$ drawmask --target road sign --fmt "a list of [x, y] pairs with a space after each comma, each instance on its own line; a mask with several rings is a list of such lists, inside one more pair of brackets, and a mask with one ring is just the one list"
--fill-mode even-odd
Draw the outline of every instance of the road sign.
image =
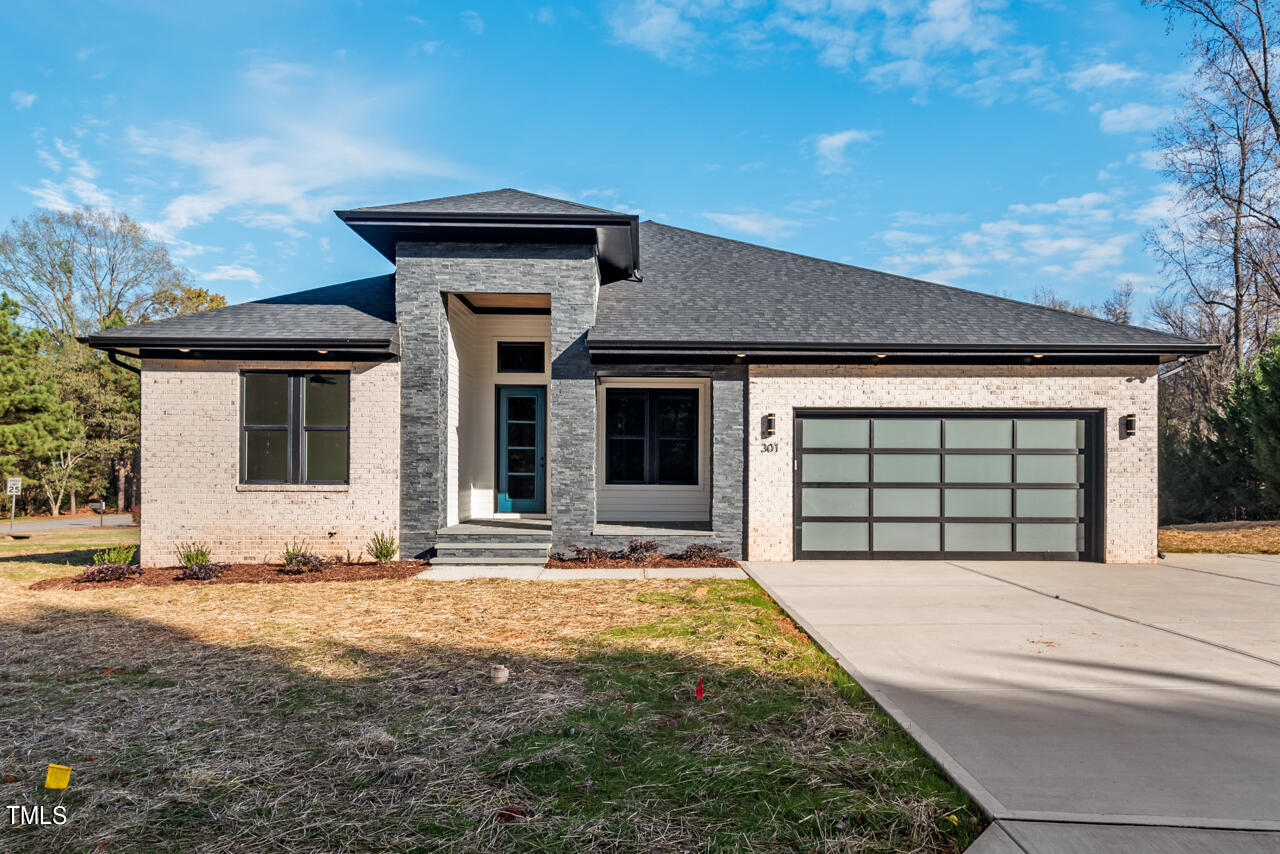
[[21, 494], [22, 484], [22, 477], [8, 477], [6, 483], [7, 485], [6, 494], [12, 496], [16, 496]]

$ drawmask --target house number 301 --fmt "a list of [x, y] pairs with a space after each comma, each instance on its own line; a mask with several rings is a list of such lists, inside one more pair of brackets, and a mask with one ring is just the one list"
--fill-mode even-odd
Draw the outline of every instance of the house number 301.
[[761, 453], [776, 453], [778, 449], [778, 442], [766, 442], [761, 445]]

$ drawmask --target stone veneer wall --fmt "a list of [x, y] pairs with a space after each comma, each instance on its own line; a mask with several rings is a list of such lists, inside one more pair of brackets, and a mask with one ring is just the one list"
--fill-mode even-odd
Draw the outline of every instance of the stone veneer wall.
[[400, 515], [403, 553], [413, 558], [428, 553], [447, 520], [448, 385], [448, 326], [443, 295], [449, 293], [542, 293], [551, 295], [551, 379], [548, 398], [547, 502], [555, 543], [583, 542], [590, 536], [595, 520], [595, 447], [596, 435], [594, 374], [584, 340], [594, 320], [599, 277], [592, 245], [456, 243], [400, 243], [397, 250], [396, 303], [402, 358], [401, 453]]
[[[762, 417], [769, 412], [777, 415], [777, 454], [748, 453], [749, 475], [747, 553], [751, 560], [791, 560], [793, 556], [793, 409], [798, 408], [1026, 408], [1105, 409], [1105, 559], [1109, 562], [1153, 563], [1156, 559], [1158, 478], [1156, 425], [1158, 384], [1155, 366], [758, 366], [749, 368], [749, 446], [760, 446]], [[1137, 435], [1121, 439], [1118, 419], [1129, 412], [1137, 415]]]
[[[214, 560], [239, 562], [277, 560], [287, 541], [302, 539], [317, 552], [330, 555], [359, 554], [374, 531], [397, 533], [400, 466], [400, 367], [399, 363], [194, 361], [190, 360], [144, 360], [142, 368], [142, 498], [141, 561], [146, 565], [170, 565], [176, 562], [176, 544], [201, 541], [211, 547]], [[351, 370], [349, 485], [252, 485], [239, 483], [240, 371], [246, 369], [317, 370]]]

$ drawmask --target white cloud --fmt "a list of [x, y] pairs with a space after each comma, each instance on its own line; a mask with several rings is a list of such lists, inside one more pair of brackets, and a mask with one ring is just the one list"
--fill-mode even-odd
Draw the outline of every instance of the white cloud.
[[855, 142], [866, 142], [872, 139], [874, 132], [856, 129], [849, 129], [843, 131], [819, 135], [815, 146], [819, 161], [819, 166], [822, 172], [838, 172], [845, 170], [845, 153], [848, 146]]
[[462, 171], [455, 164], [400, 145], [381, 130], [391, 106], [410, 97], [393, 86], [372, 94], [355, 81], [327, 76], [309, 68], [285, 64], [257, 64], [244, 77], [252, 92], [247, 101], [256, 130], [237, 136], [216, 136], [193, 123], [169, 122], [143, 128], [130, 127], [125, 136], [135, 153], [151, 158], [157, 167], [167, 160], [178, 172], [172, 183], [188, 189], [167, 203], [161, 216], [148, 225], [161, 239], [175, 239], [183, 230], [225, 214], [249, 226], [280, 230], [296, 236], [298, 222], [317, 222], [335, 208], [349, 203], [372, 183], [396, 178], [457, 177]]
[[934, 236], [919, 233], [900, 229], [888, 229], [875, 235], [885, 243], [891, 246], [899, 246], [929, 244], [937, 241]]
[[58, 138], [53, 139], [56, 155], [41, 144], [42, 134], [37, 134], [36, 154], [41, 163], [54, 172], [61, 173], [65, 167], [68, 173], [65, 181], [41, 180], [38, 187], [23, 187], [39, 206], [57, 210], [69, 210], [81, 206], [110, 209], [118, 206], [110, 193], [96, 184], [97, 171], [82, 154], [78, 145]]
[[418, 42], [411, 46], [408, 51], [408, 55], [422, 55], [429, 56], [434, 55], [444, 46], [445, 42], [441, 40], [431, 40]]
[[1066, 75], [1067, 86], [1077, 91], [1093, 88], [1101, 88], [1132, 83], [1145, 77], [1144, 73], [1129, 67], [1123, 63], [1101, 62], [1091, 66], [1079, 69]]
[[619, 41], [647, 51], [663, 61], [686, 62], [690, 59], [689, 51], [701, 41], [702, 37], [692, 21], [684, 15], [698, 13], [698, 3], [682, 3], [677, 0], [636, 0], [616, 7], [608, 18], [608, 24], [615, 38]]
[[537, 11], [535, 21], [541, 25], [552, 25], [556, 23], [557, 18], [553, 8], [549, 6], [543, 6]]
[[1102, 221], [1106, 221], [1112, 218], [1111, 208], [1103, 207], [1111, 202], [1111, 198], [1106, 194], [1098, 192], [1091, 192], [1078, 196], [1059, 199], [1053, 202], [1010, 205], [1010, 211], [1017, 214], [1050, 216], [1081, 217]]
[[1133, 210], [1128, 218], [1142, 226], [1152, 226], [1178, 218], [1183, 213], [1181, 209], [1181, 191], [1177, 184], [1165, 182], [1157, 185], [1153, 196]]
[[801, 222], [761, 212], [722, 213], [705, 212], [703, 216], [730, 230], [764, 238], [786, 236], [801, 226]]
[[212, 270], [199, 273], [199, 278], [206, 281], [244, 281], [256, 286], [262, 281], [262, 276], [255, 269], [239, 264], [225, 264], [216, 266]]
[[29, 108], [34, 105], [37, 99], [36, 94], [19, 90], [13, 90], [10, 95], [10, 99], [15, 109], [21, 111]]
[[479, 13], [472, 10], [468, 10], [461, 13], [460, 19], [466, 28], [476, 35], [480, 35], [484, 33], [485, 29], [485, 22]]
[[1150, 104], [1133, 102], [1117, 108], [1103, 109], [1097, 105], [1092, 108], [1094, 112], [1099, 112], [1100, 129], [1108, 134], [1121, 134], [1153, 131], [1167, 120], [1170, 112], [1167, 108]]

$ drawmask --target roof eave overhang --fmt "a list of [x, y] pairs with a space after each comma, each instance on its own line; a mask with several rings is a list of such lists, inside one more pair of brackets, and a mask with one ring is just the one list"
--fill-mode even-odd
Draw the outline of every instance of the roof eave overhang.
[[401, 242], [422, 241], [591, 243], [595, 245], [603, 283], [634, 277], [639, 269], [639, 217], [627, 214], [515, 214], [411, 213], [392, 211], [363, 211], [358, 209], [334, 211], [341, 220], [393, 264], [396, 259], [396, 245]]
[[145, 358], [167, 358], [200, 359], [261, 357], [279, 359], [315, 359], [320, 357], [356, 359], [384, 359], [398, 355], [398, 343], [393, 339], [336, 338], [314, 339], [280, 339], [161, 337], [142, 337], [87, 336], [77, 339], [82, 343], [105, 352]]
[[645, 341], [592, 341], [588, 338], [588, 348], [593, 360], [614, 363], [645, 360], [682, 361], [733, 360], [751, 362], [773, 362], [882, 363], [887, 361], [934, 362], [977, 361], [996, 363], [1053, 362], [1093, 363], [1116, 362], [1161, 362], [1202, 355], [1219, 349], [1219, 345], [1189, 342], [1166, 346], [1098, 344], [1077, 344], [945, 345], [926, 345], [878, 344], [852, 346], [845, 344], [678, 343]]

